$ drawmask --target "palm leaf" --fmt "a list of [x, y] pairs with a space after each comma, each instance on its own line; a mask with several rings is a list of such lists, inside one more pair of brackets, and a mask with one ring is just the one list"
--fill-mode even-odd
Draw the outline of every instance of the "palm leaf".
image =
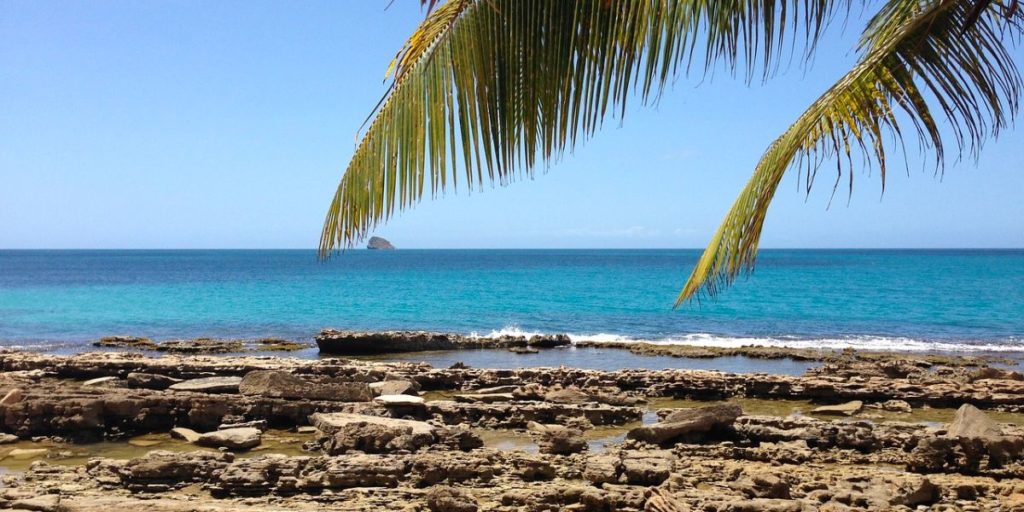
[[[1020, 38], [1022, 15], [1011, 5], [1004, 13], [988, 2], [889, 0], [867, 26], [860, 43], [862, 56], [856, 66], [822, 95], [768, 148], [755, 168], [754, 173], [711, 240], [676, 301], [676, 305], [702, 293], [712, 296], [742, 273], [752, 271], [756, 259], [758, 243], [768, 207], [786, 170], [794, 167], [807, 169], [805, 178], [808, 190], [822, 161], [836, 160], [839, 178], [845, 170], [851, 189], [854, 161], [878, 164], [884, 188], [887, 160], [886, 137], [901, 143], [909, 127], [922, 147], [932, 149], [940, 171], [946, 154], [946, 144], [950, 138], [959, 155], [976, 156], [983, 143], [1011, 123], [1018, 109], [1022, 79], [1003, 41]], [[941, 130], [937, 117], [944, 118], [949, 127]]]
[[391, 215], [420, 201], [428, 189], [432, 197], [456, 188], [481, 189], [486, 184], [505, 184], [533, 174], [594, 133], [609, 115], [622, 116], [630, 96], [646, 103], [655, 101], [671, 77], [693, 67], [707, 71], [721, 64], [748, 77], [770, 73], [777, 58], [801, 40], [810, 51], [824, 26], [850, 0], [452, 0], [439, 4], [430, 0], [427, 17], [398, 54], [388, 72], [395, 80], [370, 117], [369, 125], [344, 173], [326, 217], [320, 243], [321, 257], [338, 248], [351, 247]]

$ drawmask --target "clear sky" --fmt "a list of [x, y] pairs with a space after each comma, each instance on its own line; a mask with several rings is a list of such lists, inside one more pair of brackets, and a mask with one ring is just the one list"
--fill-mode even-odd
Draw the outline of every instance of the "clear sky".
[[[386, 11], [387, 0], [333, 1], [92, 1], [3, 0], [0, 4], [0, 248], [315, 248], [326, 207], [353, 150], [356, 130], [385, 89], [382, 78], [389, 60], [423, 15], [416, 0], [398, 0]], [[532, 181], [424, 202], [378, 230], [399, 247], [704, 247], [765, 148], [819, 94], [850, 65], [859, 21], [834, 27], [808, 72], [795, 63], [767, 85], [749, 84], [720, 73], [709, 81], [679, 79], [656, 108], [631, 107], [622, 125], [612, 120], [597, 136]], [[810, 197], [798, 190], [795, 173], [785, 179], [767, 220], [762, 247], [1024, 247], [1024, 129], [1017, 129], [988, 145], [980, 161], [950, 165], [941, 180], [915, 160], [909, 173], [892, 172], [883, 197], [877, 177], [858, 171], [850, 204], [843, 190], [827, 210], [833, 175], [826, 169]], [[1015, 48], [1018, 65], [1024, 66], [1024, 52]]]

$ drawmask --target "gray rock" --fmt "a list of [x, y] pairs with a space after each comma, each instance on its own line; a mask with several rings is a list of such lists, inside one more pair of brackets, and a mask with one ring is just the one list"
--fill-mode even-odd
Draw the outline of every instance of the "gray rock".
[[202, 434], [198, 438], [194, 443], [202, 446], [206, 446], [218, 448], [223, 447], [232, 450], [246, 450], [258, 446], [261, 442], [261, 432], [255, 428], [232, 428], [234, 429], [219, 430]]
[[425, 400], [420, 397], [408, 395], [381, 395], [374, 398], [373, 401], [386, 407], [420, 407], [425, 404]]
[[566, 346], [571, 344], [571, 339], [566, 334], [555, 334], [551, 335], [535, 335], [530, 338], [527, 343], [529, 347], [546, 348], [552, 348], [562, 346]]
[[990, 438], [1003, 435], [1001, 428], [982, 411], [970, 404], [964, 404], [957, 411], [952, 422], [947, 430], [947, 436], [953, 437], [976, 438]]
[[183, 381], [172, 385], [168, 389], [175, 391], [183, 391], [209, 393], [238, 393], [240, 384], [243, 379], [240, 377], [208, 377]]

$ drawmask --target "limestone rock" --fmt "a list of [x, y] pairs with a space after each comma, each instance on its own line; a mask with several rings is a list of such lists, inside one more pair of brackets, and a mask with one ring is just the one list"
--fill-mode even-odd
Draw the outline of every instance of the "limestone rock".
[[218, 430], [201, 434], [195, 443], [199, 445], [219, 448], [222, 447], [232, 450], [246, 450], [258, 446], [261, 442], [261, 432], [255, 428], [231, 428], [233, 429]]
[[412, 433], [434, 435], [436, 427], [427, 422], [348, 413], [318, 413], [311, 416], [310, 420], [317, 429], [326, 434], [332, 435], [338, 432], [347, 425], [365, 423], [401, 428], [408, 427]]
[[723, 429], [731, 426], [742, 413], [742, 409], [738, 405], [728, 404], [724, 404], [692, 409], [681, 409], [670, 414], [657, 424], [638, 427], [627, 433], [627, 438], [659, 445], [682, 438], [691, 438], [703, 435], [715, 429]]
[[118, 380], [118, 377], [114, 376], [105, 376], [88, 380], [82, 383], [83, 387], [97, 386], [113, 382]]
[[182, 427], [176, 427], [170, 430], [170, 437], [186, 441], [190, 443], [194, 443], [200, 439], [201, 434], [191, 429]]
[[24, 395], [23, 391], [19, 388], [13, 388], [6, 393], [2, 399], [0, 399], [0, 406], [7, 406], [12, 405], [21, 401]]
[[416, 396], [420, 387], [416, 382], [405, 380], [386, 380], [380, 382], [370, 383], [368, 387], [378, 395], [400, 395], [404, 394]]
[[527, 343], [529, 347], [546, 348], [551, 348], [570, 345], [571, 341], [568, 335], [562, 334], [554, 334], [552, 335], [535, 335], [530, 338]]
[[273, 370], [258, 370], [247, 373], [241, 380], [238, 387], [238, 392], [244, 395], [292, 399], [329, 400], [347, 402], [365, 402], [372, 399], [372, 392], [369, 386], [363, 382], [323, 383], [311, 383], [302, 378], [288, 372]]
[[582, 452], [588, 448], [588, 443], [583, 438], [580, 430], [559, 425], [542, 424], [535, 422], [530, 422], [527, 428], [539, 437], [538, 445], [541, 453], [561, 455], [565, 455]]
[[166, 389], [175, 384], [182, 382], [182, 380], [164, 375], [150, 373], [136, 372], [130, 372], [126, 378], [126, 382], [129, 387], [159, 390]]

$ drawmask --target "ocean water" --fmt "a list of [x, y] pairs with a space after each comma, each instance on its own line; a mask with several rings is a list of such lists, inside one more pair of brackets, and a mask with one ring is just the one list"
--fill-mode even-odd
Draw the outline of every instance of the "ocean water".
[[107, 334], [135, 334], [160, 339], [201, 336], [255, 338], [269, 335], [308, 340], [324, 327], [366, 330], [417, 329], [475, 333], [568, 333], [576, 340], [632, 340], [726, 346], [746, 344], [942, 351], [1024, 351], [1024, 250], [873, 251], [869, 250], [762, 250], [757, 271], [717, 298], [672, 309], [673, 300], [700, 252], [695, 250], [444, 250], [350, 251], [320, 263], [313, 251], [241, 250], [236, 251], [0, 251], [0, 344], [10, 346], [81, 345]]

